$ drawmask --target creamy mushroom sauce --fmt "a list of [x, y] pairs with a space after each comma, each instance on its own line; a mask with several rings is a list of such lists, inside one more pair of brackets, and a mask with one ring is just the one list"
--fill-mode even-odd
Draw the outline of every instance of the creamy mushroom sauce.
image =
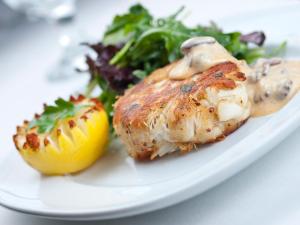
[[178, 80], [185, 79], [197, 73], [200, 73], [217, 64], [230, 61], [238, 65], [241, 71], [246, 74], [249, 73], [249, 68], [247, 64], [244, 60], [238, 60], [231, 55], [227, 50], [212, 37], [204, 37], [196, 37], [186, 40], [181, 46], [181, 50], [184, 55], [183, 59], [177, 62], [173, 69], [169, 73], [169, 78]]
[[184, 55], [183, 59], [177, 62], [168, 75], [170, 79], [180, 80], [185, 79], [197, 73], [199, 73], [217, 64], [228, 61], [236, 63], [241, 71], [247, 76], [247, 89], [249, 97], [252, 103], [252, 111], [251, 116], [262, 116], [270, 114], [279, 110], [297, 93], [300, 88], [300, 61], [287, 61], [279, 58], [267, 59], [259, 59], [256, 64], [250, 67], [247, 64], [244, 60], [238, 60], [232, 56], [229, 52], [212, 37], [197, 37], [186, 40], [181, 46], [181, 50]]
[[247, 86], [248, 94], [252, 102], [252, 116], [261, 116], [270, 114], [279, 110], [299, 91], [300, 87], [300, 61], [289, 61], [281, 59], [276, 58], [274, 59], [260, 59], [253, 67], [251, 72], [247, 76]]

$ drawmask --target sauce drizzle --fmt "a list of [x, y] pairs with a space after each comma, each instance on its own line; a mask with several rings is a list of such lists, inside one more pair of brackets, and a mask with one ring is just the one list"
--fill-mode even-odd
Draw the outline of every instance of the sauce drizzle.
[[259, 59], [254, 66], [250, 66], [243, 60], [239, 60], [235, 58], [221, 45], [212, 37], [204, 37], [196, 37], [186, 40], [181, 46], [181, 50], [184, 56], [181, 60], [177, 61], [168, 73], [169, 79], [179, 80], [186, 79], [194, 75], [202, 72], [217, 64], [230, 61], [236, 64], [242, 72], [246, 75], [247, 79], [246, 83], [248, 95], [252, 105], [251, 116], [255, 117], [267, 115], [275, 112], [282, 108], [300, 89], [300, 61], [289, 61], [279, 58]]

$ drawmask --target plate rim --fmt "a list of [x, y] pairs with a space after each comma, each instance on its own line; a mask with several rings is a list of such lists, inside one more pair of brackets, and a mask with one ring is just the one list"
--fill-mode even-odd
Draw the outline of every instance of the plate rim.
[[[221, 158], [218, 157], [208, 164], [204, 170], [202, 166], [201, 171], [207, 170], [210, 172], [202, 176], [194, 176], [199, 170], [193, 171], [189, 176], [195, 179], [191, 182], [183, 182], [182, 186], [176, 188], [166, 195], [161, 194], [143, 201], [125, 203], [118, 207], [115, 206], [98, 209], [62, 210], [28, 209], [13, 205], [3, 201], [0, 190], [0, 205], [13, 210], [24, 213], [39, 216], [62, 219], [79, 219], [100, 218], [104, 219], [126, 217], [124, 216], [134, 215], [166, 207], [180, 202], [199, 194], [232, 176], [248, 166], [256, 160], [271, 150], [276, 145], [297, 128], [300, 122], [300, 114], [291, 112], [299, 111], [300, 105], [295, 103], [296, 102], [300, 103], [300, 95], [296, 95], [289, 104], [281, 110], [273, 115], [269, 116], [271, 118], [253, 133], [235, 145], [243, 145], [243, 141], [258, 137], [264, 129], [268, 130], [277, 123], [282, 120], [281, 116], [287, 112], [285, 111], [290, 111], [289, 116], [284, 116], [284, 122], [272, 134], [267, 136], [254, 147], [248, 148], [248, 151], [243, 150], [238, 156], [230, 160], [226, 163], [216, 164], [219, 165], [212, 170], [208, 170]], [[222, 157], [227, 156], [232, 154], [232, 152], [226, 152], [221, 155]], [[208, 182], [211, 182], [203, 188], [199, 188], [200, 185]], [[226, 173], [228, 174], [222, 177], [219, 176]], [[159, 203], [159, 206], [154, 206]], [[236, 169], [237, 166], [241, 168]]]

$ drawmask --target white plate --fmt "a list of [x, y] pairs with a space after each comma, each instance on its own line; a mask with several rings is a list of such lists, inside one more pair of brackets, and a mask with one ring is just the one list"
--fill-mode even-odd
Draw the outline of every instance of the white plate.
[[[11, 209], [27, 213], [46, 217], [77, 220], [108, 219], [138, 214], [166, 207], [190, 198], [218, 184], [243, 169], [266, 153], [300, 125], [300, 95], [298, 95], [285, 107], [277, 113], [270, 116], [249, 120], [245, 125], [221, 142], [215, 144], [204, 146], [198, 150], [185, 155], [173, 155], [148, 163], [135, 162], [122, 151], [117, 143], [113, 143], [112, 150], [105, 157], [101, 159], [91, 168], [79, 174], [61, 177], [43, 177], [26, 165], [14, 150], [0, 165], [0, 204]], [[251, 13], [222, 21], [222, 25], [228, 30], [235, 29], [241, 29], [246, 31], [258, 29], [266, 30], [270, 41], [275, 43], [279, 40], [289, 40], [289, 56], [294, 57], [300, 56], [299, 34], [295, 24], [291, 24], [291, 21], [300, 21], [299, 7], [294, 6], [269, 10], [257, 13], [254, 17]], [[280, 18], [277, 16], [280, 11]]]

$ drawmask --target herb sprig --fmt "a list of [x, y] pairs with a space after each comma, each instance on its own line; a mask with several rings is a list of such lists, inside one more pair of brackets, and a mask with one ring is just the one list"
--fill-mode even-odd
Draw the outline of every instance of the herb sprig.
[[29, 129], [33, 128], [34, 127], [38, 127], [37, 132], [41, 134], [49, 132], [53, 130], [59, 121], [67, 118], [75, 116], [75, 115], [78, 111], [84, 107], [86, 107], [86, 105], [75, 105], [73, 102], [67, 101], [61, 98], [59, 98], [55, 101], [55, 105], [51, 106], [52, 105], [46, 106], [45, 107], [44, 112], [39, 116], [32, 120], [29, 125]]

